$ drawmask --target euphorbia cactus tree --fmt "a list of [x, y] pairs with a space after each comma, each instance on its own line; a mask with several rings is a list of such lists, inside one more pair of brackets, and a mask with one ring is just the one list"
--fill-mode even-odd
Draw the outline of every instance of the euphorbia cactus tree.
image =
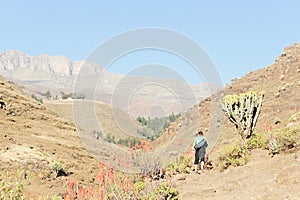
[[244, 140], [251, 137], [260, 112], [264, 95], [264, 92], [260, 92], [259, 94], [253, 91], [248, 91], [250, 92], [243, 93], [239, 95], [227, 95], [223, 98], [222, 105], [223, 110], [225, 114], [230, 120], [230, 121], [234, 123], [239, 132], [241, 136]]

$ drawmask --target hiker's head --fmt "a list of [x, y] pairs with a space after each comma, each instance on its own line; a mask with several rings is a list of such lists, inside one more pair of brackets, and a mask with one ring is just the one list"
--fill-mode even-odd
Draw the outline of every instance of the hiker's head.
[[195, 135], [197, 136], [201, 135], [199, 136], [203, 136], [204, 135], [202, 131], [198, 131], [198, 133], [197, 131]]

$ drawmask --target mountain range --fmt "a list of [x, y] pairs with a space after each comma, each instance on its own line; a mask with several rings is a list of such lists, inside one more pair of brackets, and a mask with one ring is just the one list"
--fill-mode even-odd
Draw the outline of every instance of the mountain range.
[[[300, 151], [299, 147], [300, 103], [300, 44], [295, 44], [288, 47], [276, 58], [274, 63], [235, 79], [222, 90], [196, 104], [170, 125], [168, 129], [152, 144], [155, 150], [166, 149], [167, 143], [173, 143], [175, 147], [191, 145], [193, 140], [192, 132], [196, 130], [205, 130], [209, 144], [208, 155], [213, 162], [218, 162], [218, 155], [228, 151], [227, 147], [239, 141], [240, 137], [233, 124], [226, 118], [222, 112], [214, 112], [220, 109], [220, 99], [226, 94], [239, 94], [251, 90], [259, 92], [264, 91], [265, 95], [260, 115], [255, 130], [256, 136], [280, 133], [284, 136], [289, 129], [296, 142], [295, 147], [275, 155], [270, 155], [270, 151], [264, 148], [253, 149], [249, 156], [249, 162], [244, 166], [230, 166], [225, 171], [221, 172], [215, 167], [211, 170], [205, 170], [200, 174], [190, 173], [178, 174], [165, 179], [173, 184], [178, 190], [182, 199], [199, 199], [199, 194], [208, 199], [298, 199], [300, 183]], [[44, 104], [39, 103], [22, 92], [22, 87], [0, 76], [0, 127], [0, 160], [1, 182], [3, 177], [12, 177], [11, 181], [20, 181], [24, 186], [24, 192], [34, 194], [56, 195], [65, 191], [66, 180], [75, 179], [80, 185], [89, 187], [96, 184], [94, 176], [99, 170], [99, 162], [91, 154], [95, 155], [94, 151], [88, 151], [79, 136], [75, 124], [66, 116], [70, 115], [71, 107], [66, 100], [57, 106], [57, 102], [51, 105], [51, 110]], [[111, 126], [112, 117], [110, 107], [102, 103], [97, 103], [99, 116], [108, 131], [116, 132], [116, 127]], [[109, 157], [116, 144], [111, 144], [111, 148], [99, 147], [104, 157]], [[62, 165], [65, 174], [57, 176], [54, 169]], [[123, 121], [124, 125], [128, 125], [128, 121]], [[262, 141], [258, 138], [252, 141]], [[125, 115], [120, 111], [118, 115]], [[171, 151], [172, 155], [177, 152]]]
[[[119, 107], [132, 116], [145, 116], [158, 117], [167, 115], [173, 112], [177, 113], [185, 111], [198, 102], [216, 92], [220, 88], [210, 83], [196, 84], [190, 84], [182, 80], [166, 79], [155, 77], [138, 76], [115, 74], [109, 72], [95, 63], [83, 61], [73, 61], [63, 56], [55, 56], [43, 55], [31, 56], [16, 50], [11, 50], [0, 53], [0, 74], [6, 78], [24, 86], [23, 90], [30, 94], [38, 95], [50, 91], [53, 97], [58, 96], [62, 93], [69, 93], [74, 92], [74, 88], [79, 72], [84, 74], [84, 78], [87, 83], [81, 91], [87, 98], [92, 99], [94, 98], [99, 101], [110, 104], [114, 107]], [[95, 85], [88, 85], [88, 80], [98, 80], [101, 75], [101, 80], [95, 89]], [[80, 71], [83, 63], [85, 67], [84, 72]]]

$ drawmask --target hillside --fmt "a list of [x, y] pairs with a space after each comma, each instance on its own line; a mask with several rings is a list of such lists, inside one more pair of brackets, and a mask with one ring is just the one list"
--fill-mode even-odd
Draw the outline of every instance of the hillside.
[[[276, 59], [274, 63], [254, 72], [250, 72], [246, 75], [236, 80], [227, 86], [226, 85], [225, 92], [227, 94], [236, 94], [245, 92], [251, 89], [258, 92], [265, 91], [265, 95], [261, 112], [256, 128], [256, 132], [261, 132], [268, 128], [273, 129], [286, 126], [291, 115], [300, 111], [300, 60], [300, 44], [295, 44], [284, 49], [280, 56]], [[229, 136], [234, 130], [232, 125], [226, 120], [223, 137]]]
[[[135, 120], [131, 118], [123, 111], [119, 109], [115, 109], [111, 108], [109, 104], [99, 102], [95, 102], [95, 108], [97, 115], [98, 122], [101, 127], [101, 130], [97, 130], [100, 129], [96, 127], [92, 127], [91, 123], [88, 122], [88, 120], [80, 127], [91, 132], [96, 131], [101, 131], [105, 138], [108, 135], [114, 136], [116, 141], [120, 139], [124, 139], [128, 137], [141, 137], [137, 133], [137, 129], [143, 128]], [[74, 115], [73, 110], [73, 101], [81, 101], [83, 109], [85, 109], [84, 106], [87, 101], [85, 100], [63, 100], [57, 101], [46, 101], [45, 106], [54, 112], [59, 114], [60, 116], [68, 118], [74, 120], [73, 115]], [[120, 119], [117, 122], [116, 119]], [[130, 132], [130, 135], [126, 134]]]
[[[239, 137], [234, 127], [228, 119], [224, 115], [221, 109], [220, 102], [221, 98], [227, 94], [238, 94], [249, 91], [251, 89], [258, 92], [265, 91], [265, 95], [260, 116], [256, 126], [256, 131], [259, 132], [264, 130], [267, 128], [276, 128], [285, 127], [287, 124], [290, 116], [300, 110], [300, 44], [295, 44], [284, 49], [280, 56], [276, 59], [274, 63], [270, 65], [253, 72], [250, 72], [244, 76], [234, 80], [225, 87], [223, 91], [217, 93], [202, 101], [196, 106], [193, 107], [188, 111], [184, 113], [182, 119], [169, 128], [171, 133], [165, 134], [165, 137], [172, 137], [175, 132], [172, 130], [177, 130], [177, 132], [187, 131], [192, 131], [197, 129], [208, 130], [207, 134], [208, 138], [212, 137], [214, 143], [218, 141], [218, 145], [225, 143], [231, 142]], [[165, 140], [162, 136], [161, 141]], [[220, 130], [220, 133], [215, 132]], [[219, 139], [215, 136], [220, 136]]]
[[[87, 149], [103, 161], [111, 160], [110, 153], [114, 152], [117, 157], [125, 164], [131, 154], [121, 154], [123, 149], [117, 152], [115, 145], [111, 145], [95, 140], [91, 119], [88, 110], [89, 101], [76, 101], [82, 110], [77, 110], [85, 123], [86, 127], [75, 127], [72, 116], [72, 106], [71, 101], [52, 101], [41, 104], [28, 96], [21, 91], [20, 87], [0, 76], [0, 138], [0, 180], [6, 180], [8, 175], [12, 180], [20, 176], [25, 183], [25, 191], [31, 195], [36, 194], [56, 194], [65, 191], [67, 179], [77, 179], [80, 185], [88, 186], [95, 184], [95, 175], [98, 168], [98, 161], [90, 155]], [[300, 111], [300, 44], [295, 44], [286, 48], [274, 63], [259, 70], [251, 72], [227, 85], [224, 90], [206, 99], [183, 113], [182, 118], [172, 123], [166, 132], [152, 144], [156, 149], [157, 154], [163, 158], [167, 158], [171, 153], [176, 155], [181, 152], [188, 150], [193, 139], [192, 132], [199, 129], [206, 131], [209, 142], [209, 151], [210, 159], [215, 163], [218, 154], [225, 145], [234, 143], [239, 137], [233, 125], [225, 118], [220, 106], [220, 99], [226, 94], [238, 94], [252, 89], [256, 91], [266, 91], [262, 109], [256, 128], [256, 134], [288, 126], [290, 115]], [[178, 188], [182, 199], [197, 199], [201, 198], [212, 199], [299, 199], [300, 177], [300, 151], [299, 147], [272, 157], [267, 150], [259, 149], [252, 151], [248, 165], [238, 167], [230, 167], [222, 173], [215, 169], [205, 171], [200, 174], [187, 174], [174, 176], [167, 180]], [[117, 119], [128, 119], [127, 114], [120, 110], [112, 114], [112, 108], [105, 103], [93, 103], [91, 108], [96, 108], [96, 114], [99, 120], [104, 125], [105, 133], [117, 133], [121, 135], [120, 127], [112, 122]], [[140, 125], [123, 120], [121, 128], [127, 125], [130, 132]], [[82, 133], [87, 133], [83, 139], [84, 145], [80, 139]], [[299, 132], [299, 118], [296, 127], [295, 131]], [[177, 140], [182, 138], [181, 150]], [[59, 167], [60, 175], [56, 174]]]
[[55, 113], [47, 109], [42, 105], [23, 93], [18, 86], [0, 76], [0, 92], [1, 96], [0, 100], [4, 105], [0, 110], [0, 163], [1, 181], [8, 175], [13, 181], [21, 177], [25, 177], [24, 181], [26, 182], [24, 190], [31, 195], [36, 194], [57, 194], [64, 191], [64, 186], [66, 182], [66, 176], [63, 175], [56, 178], [54, 168], [61, 165], [70, 178], [75, 178], [81, 182], [89, 185], [93, 180], [91, 172], [95, 172], [97, 168], [98, 162], [90, 155], [81, 142], [75, 130], [76, 129], [72, 121], [60, 117]]
[[[288, 125], [291, 115], [300, 111], [300, 44], [295, 44], [284, 49], [280, 56], [276, 59], [274, 63], [235, 80], [226, 86], [224, 92], [217, 93], [211, 97], [204, 100], [197, 106], [185, 113], [183, 120], [173, 125], [170, 129], [175, 130], [167, 133], [161, 139], [162, 142], [166, 137], [172, 137], [179, 131], [187, 131], [186, 135], [190, 134], [194, 129], [208, 130], [207, 135], [210, 145], [210, 157], [215, 163], [218, 154], [226, 144], [231, 144], [238, 140], [239, 136], [234, 126], [227, 118], [223, 118], [225, 124], [221, 124], [222, 120], [221, 116], [212, 117], [212, 110], [219, 109], [220, 99], [226, 94], [238, 94], [252, 89], [259, 92], [265, 90], [265, 96], [260, 116], [255, 131], [258, 134], [262, 132], [270, 131], [285, 127]], [[291, 152], [284, 154], [279, 154], [274, 157], [268, 156], [268, 151], [258, 150], [252, 152], [249, 163], [245, 166], [234, 168], [230, 168], [226, 171], [221, 173], [216, 169], [201, 174], [201, 181], [199, 181], [199, 176], [192, 174], [186, 175], [184, 181], [178, 181], [176, 177], [173, 179], [182, 194], [183, 199], [199, 199], [199, 196], [209, 199], [299, 199], [300, 176], [299, 172], [300, 168], [299, 152], [299, 148]], [[217, 131], [219, 126], [223, 129], [219, 134]], [[181, 127], [177, 127], [180, 122]]]
[[[54, 98], [59, 97], [61, 92], [69, 93], [73, 91], [78, 75], [84, 79], [86, 84], [84, 90], [79, 92], [84, 94], [89, 100], [94, 98], [98, 101], [110, 104], [113, 102], [115, 106], [122, 109], [128, 114], [134, 117], [141, 116], [164, 116], [173, 112], [178, 113], [187, 109], [216, 91], [218, 87], [213, 85], [199, 84], [189, 84], [185, 81], [172, 79], [165, 79], [154, 77], [113, 74], [104, 69], [96, 63], [85, 61], [73, 61], [63, 56], [57, 56], [41, 55], [31, 56], [16, 50], [11, 50], [0, 53], [0, 74], [9, 79], [24, 87], [24, 91], [31, 95], [32, 93], [39, 94], [44, 93], [49, 90]], [[159, 112], [154, 105], [161, 105], [159, 109], [165, 112]], [[93, 84], [87, 85], [90, 80], [93, 80]], [[130, 93], [131, 97], [127, 97], [128, 93]], [[85, 66], [82, 72], [82, 66]], [[95, 92], [95, 84], [97, 86]], [[158, 70], [157, 74], [161, 73]]]

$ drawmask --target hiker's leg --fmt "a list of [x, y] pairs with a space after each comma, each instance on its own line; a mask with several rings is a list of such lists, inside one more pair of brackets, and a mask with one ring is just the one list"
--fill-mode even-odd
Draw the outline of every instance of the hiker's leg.
[[206, 151], [205, 153], [205, 148], [201, 148], [200, 151], [199, 155], [200, 154], [199, 158], [200, 156], [200, 169], [203, 170], [204, 168], [205, 155]]
[[197, 149], [195, 152], [194, 168], [195, 171], [199, 170], [198, 169], [199, 160], [200, 156], [200, 149]]
[[203, 170], [204, 168], [204, 161], [201, 161], [200, 164], [200, 169]]

